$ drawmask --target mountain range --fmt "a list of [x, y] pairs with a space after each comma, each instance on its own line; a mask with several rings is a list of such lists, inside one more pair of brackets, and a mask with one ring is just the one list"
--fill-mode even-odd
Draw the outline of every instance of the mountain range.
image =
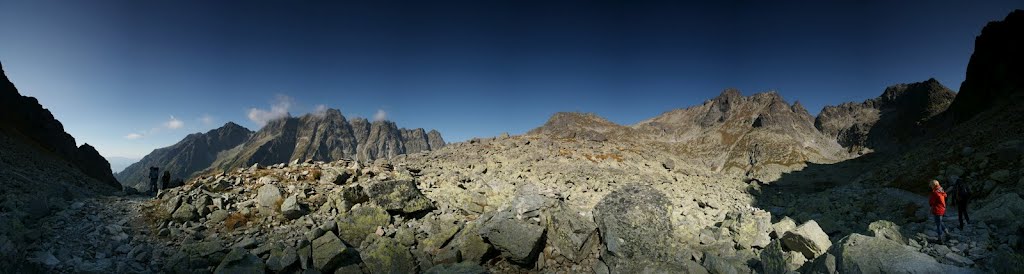
[[765, 92], [744, 96], [736, 89], [726, 89], [720, 95], [697, 106], [672, 110], [633, 125], [619, 125], [593, 114], [585, 113], [556, 113], [542, 126], [532, 130], [528, 134], [596, 141], [612, 140], [652, 144], [689, 159], [686, 166], [745, 176], [764, 181], [774, 180], [780, 173], [805, 167], [807, 162], [828, 163], [841, 161], [873, 150], [890, 151], [922, 136], [926, 125], [949, 106], [956, 95], [933, 78], [923, 82], [893, 85], [885, 89], [879, 97], [856, 103], [850, 102], [824, 108], [817, 117], [812, 116], [798, 101], [790, 105], [776, 92]]
[[338, 109], [329, 109], [296, 117], [287, 117], [270, 121], [256, 133], [230, 122], [219, 128], [203, 133], [191, 134], [172, 146], [157, 149], [116, 175], [124, 184], [133, 187], [143, 189], [148, 177], [148, 167], [155, 166], [170, 171], [172, 178], [185, 180], [201, 172], [227, 171], [234, 168], [250, 166], [254, 164], [269, 165], [294, 161], [331, 161], [343, 159], [353, 159], [364, 161], [395, 157], [399, 155], [439, 149], [445, 145], [440, 133], [434, 130], [398, 128], [394, 122], [384, 120], [371, 122], [363, 118], [354, 118], [349, 122]]

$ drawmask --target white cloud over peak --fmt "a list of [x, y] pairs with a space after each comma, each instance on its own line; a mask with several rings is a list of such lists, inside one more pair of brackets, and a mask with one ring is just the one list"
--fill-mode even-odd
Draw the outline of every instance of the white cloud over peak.
[[126, 139], [133, 140], [134, 140], [142, 138], [144, 136], [141, 134], [135, 133], [131, 133], [123, 137]]
[[206, 126], [209, 126], [213, 124], [214, 122], [214, 118], [208, 114], [205, 114], [199, 118], [200, 123]]
[[322, 104], [317, 104], [314, 109], [313, 114], [318, 116], [322, 116], [326, 113], [327, 109], [328, 109], [326, 105]]
[[177, 119], [172, 115], [168, 121], [164, 123], [164, 127], [168, 128], [169, 129], [178, 129], [183, 127], [184, 126], [184, 122], [180, 120]]
[[273, 101], [269, 109], [251, 108], [248, 112], [248, 118], [252, 121], [261, 126], [265, 125], [269, 121], [279, 118], [285, 117], [289, 115], [288, 111], [294, 103], [294, 100], [290, 97], [283, 95], [277, 95]]
[[387, 114], [384, 110], [380, 109], [378, 109], [376, 113], [373, 116], [373, 120], [376, 121], [382, 121], [387, 119]]

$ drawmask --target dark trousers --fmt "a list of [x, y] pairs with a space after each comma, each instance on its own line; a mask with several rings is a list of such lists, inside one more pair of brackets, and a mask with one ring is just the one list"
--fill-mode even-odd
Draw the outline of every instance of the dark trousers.
[[158, 191], [157, 186], [157, 182], [158, 180], [154, 178], [151, 178], [150, 183], [150, 192], [154, 195], [156, 195]]
[[960, 230], [964, 228], [965, 223], [970, 223], [969, 214], [968, 216], [967, 208], [969, 203], [965, 201], [960, 201], [957, 205], [958, 218], [960, 227]]

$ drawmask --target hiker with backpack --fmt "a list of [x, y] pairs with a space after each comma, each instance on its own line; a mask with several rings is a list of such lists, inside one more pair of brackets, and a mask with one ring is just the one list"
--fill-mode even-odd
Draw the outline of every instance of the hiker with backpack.
[[932, 191], [929, 200], [929, 205], [931, 209], [931, 213], [933, 214], [936, 225], [936, 229], [939, 243], [944, 243], [943, 237], [945, 232], [945, 228], [943, 224], [943, 217], [946, 207], [946, 193], [937, 180], [931, 180], [931, 187]]
[[167, 189], [170, 185], [171, 175], [169, 171], [165, 170], [161, 178], [160, 184], [159, 184], [158, 188], [158, 192], [163, 189]]
[[963, 231], [965, 223], [970, 223], [969, 216], [967, 210], [969, 204], [972, 198], [972, 195], [966, 181], [958, 178], [954, 176], [951, 180], [952, 180], [954, 184], [952, 189], [951, 198], [951, 204], [957, 207], [958, 219], [960, 227]]
[[149, 187], [149, 191], [155, 196], [157, 193], [157, 183], [159, 175], [159, 168], [155, 167], [156, 166], [151, 166], [149, 170], [149, 180], [150, 178]]

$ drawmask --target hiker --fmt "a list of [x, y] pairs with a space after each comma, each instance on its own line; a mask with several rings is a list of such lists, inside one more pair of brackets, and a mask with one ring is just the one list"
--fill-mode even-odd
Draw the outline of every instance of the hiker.
[[161, 181], [158, 187], [158, 191], [169, 187], [170, 180], [171, 175], [169, 171], [165, 170], [162, 176]]
[[159, 172], [159, 168], [151, 166], [150, 168], [149, 177], [150, 180], [149, 187], [150, 192], [154, 195], [156, 195], [157, 188], [157, 184]]
[[929, 198], [929, 203], [936, 225], [938, 240], [940, 244], [944, 242], [943, 238], [945, 230], [942, 220], [946, 207], [946, 194], [937, 180], [932, 180], [931, 183], [932, 192]]
[[970, 223], [967, 208], [970, 202], [972, 195], [967, 185], [965, 180], [958, 180], [959, 178], [953, 176], [952, 180], [954, 184], [951, 195], [951, 204], [957, 207], [958, 219], [960, 227], [963, 231], [965, 223]]

